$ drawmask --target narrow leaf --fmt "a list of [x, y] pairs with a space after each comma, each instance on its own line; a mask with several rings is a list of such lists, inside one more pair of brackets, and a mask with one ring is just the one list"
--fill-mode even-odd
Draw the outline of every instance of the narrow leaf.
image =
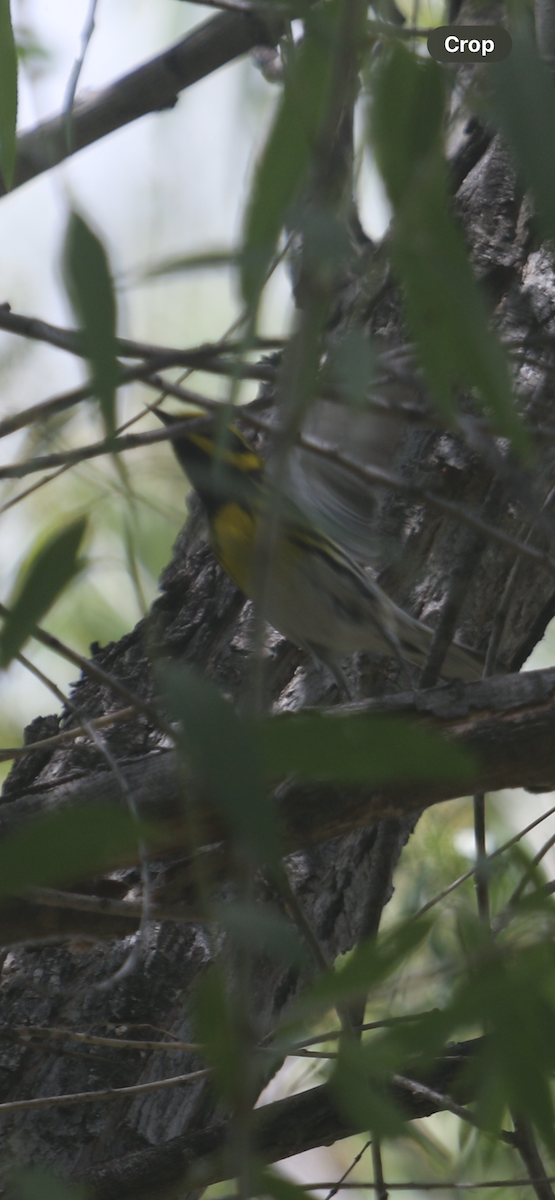
[[289, 1180], [276, 1174], [270, 1170], [266, 1169], [261, 1171], [258, 1178], [257, 1191], [257, 1195], [271, 1197], [275, 1200], [310, 1200], [310, 1194], [306, 1192], [303, 1188]]
[[10, 14], [10, 0], [0, 0], [0, 165], [6, 189], [11, 189], [15, 167], [16, 149], [17, 87], [17, 55]]
[[346, 963], [337, 970], [331, 970], [324, 974], [304, 992], [298, 1006], [304, 1011], [311, 1009], [318, 1011], [359, 996], [368, 994], [395, 970], [413, 951], [419, 947], [428, 934], [431, 925], [424, 921], [410, 921], [377, 940], [370, 939], [360, 943], [349, 957]]
[[226, 931], [234, 944], [268, 956], [278, 962], [302, 964], [307, 960], [307, 951], [300, 938], [296, 928], [276, 910], [272, 910], [268, 905], [259, 905], [237, 902], [218, 905], [212, 909], [213, 917]]
[[369, 394], [370, 387], [376, 375], [376, 358], [369, 340], [360, 327], [349, 329], [340, 340], [332, 344], [328, 356], [327, 369], [332, 382], [346, 401], [357, 407], [362, 407]]
[[184, 666], [172, 665], [159, 674], [162, 697], [172, 719], [180, 722], [180, 747], [186, 763], [192, 767], [202, 789], [219, 809], [234, 836], [260, 861], [277, 866], [279, 855], [279, 840], [273, 812], [265, 794], [262, 767], [257, 741], [249, 724], [240, 718], [233, 707], [209, 681], [198, 676]]
[[498, 431], [510, 438], [521, 453], [528, 453], [528, 443], [514, 403], [509, 372], [501, 345], [490, 328], [486, 304], [473, 275], [462, 239], [450, 215], [446, 168], [441, 141], [445, 101], [442, 68], [432, 60], [424, 61], [397, 44], [384, 54], [375, 74], [374, 101], [371, 113], [371, 139], [394, 210], [392, 253], [394, 264], [403, 284], [408, 324], [435, 400], [447, 419], [453, 413], [453, 389], [461, 385], [479, 392], [484, 409], [491, 415]]
[[55, 1176], [40, 1166], [18, 1168], [8, 1174], [8, 1192], [9, 1200], [86, 1200], [87, 1190], [84, 1186], [72, 1184]]
[[233, 1103], [237, 1096], [242, 1070], [242, 1058], [237, 1029], [232, 1013], [226, 988], [225, 977], [218, 965], [211, 965], [202, 976], [194, 990], [192, 1000], [193, 1023], [196, 1037], [203, 1045], [204, 1053], [209, 1065], [213, 1068], [217, 1091], [222, 1098], [229, 1103]]
[[86, 354], [90, 364], [93, 389], [100, 404], [107, 437], [113, 436], [116, 424], [116, 391], [119, 375], [119, 369], [116, 354], [116, 329], [117, 319], [115, 295], [108, 258], [102, 243], [81, 217], [73, 212], [68, 226], [64, 256], [64, 276], [67, 290], [78, 320], [82, 327]]
[[467, 1028], [480, 1023], [486, 1032], [474, 1059], [467, 1068], [477, 1100], [477, 1116], [491, 1131], [498, 1132], [507, 1106], [533, 1123], [552, 1152], [555, 1148], [554, 1109], [552, 1093], [552, 1079], [555, 1068], [555, 957], [552, 944], [547, 943], [516, 949], [509, 945], [504, 951], [499, 947], [485, 946], [474, 968], [460, 984], [444, 1013], [444, 1020], [450, 1020], [452, 1028]]
[[338, 5], [330, 0], [325, 11], [307, 23], [306, 33], [301, 46], [297, 48], [294, 62], [287, 74], [282, 99], [268, 140], [256, 172], [247, 210], [242, 257], [242, 280], [243, 294], [247, 303], [254, 304], [263, 285], [265, 274], [287, 215], [306, 177], [326, 96], [333, 49], [333, 35]]
[[555, 158], [547, 149], [552, 145], [555, 132], [555, 85], [552, 72], [539, 54], [532, 28], [521, 18], [512, 32], [513, 42], [512, 52], [504, 62], [490, 65], [489, 74], [492, 91], [489, 107], [496, 120], [511, 143], [527, 181], [533, 192], [541, 225], [546, 236], [555, 237]]
[[78, 556], [87, 523], [85, 518], [80, 518], [52, 535], [47, 542], [35, 549], [21, 572], [8, 606], [10, 610], [0, 634], [0, 666], [6, 667], [20, 651], [35, 626], [41, 620], [64, 590], [84, 566], [84, 560]]
[[380, 68], [376, 71], [373, 106], [371, 112], [371, 134], [381, 172], [393, 205], [397, 210], [410, 192], [415, 172], [429, 156], [434, 159], [441, 158], [441, 135], [445, 100], [442, 70], [436, 63], [417, 60], [405, 48], [392, 46], [384, 53]]
[[238, 253], [228, 250], [216, 250], [164, 260], [143, 271], [140, 276], [141, 279], [153, 279], [168, 275], [178, 274], [210, 269], [216, 269], [236, 265], [238, 261]]
[[439, 736], [405, 720], [370, 714], [340, 716], [314, 713], [306, 714], [300, 713], [273, 717], [261, 723], [258, 728], [264, 768], [269, 779], [294, 774], [302, 778], [333, 779], [344, 782], [378, 784], [406, 779], [425, 780], [460, 778], [461, 782], [472, 777], [475, 767], [472, 756]]
[[149, 830], [134, 820], [126, 810], [106, 805], [99, 804], [68, 809], [42, 817], [7, 836], [0, 846], [0, 895], [7, 896], [21, 893], [31, 886], [48, 886], [75, 881], [106, 872], [128, 854], [132, 857], [136, 855], [138, 839], [147, 837]]
[[335, 1070], [329, 1082], [328, 1087], [341, 1114], [347, 1118], [354, 1128], [369, 1130], [377, 1137], [397, 1137], [401, 1135], [410, 1136], [410, 1130], [392, 1099], [387, 1095], [385, 1079], [380, 1075], [376, 1077], [373, 1073], [372, 1055], [367, 1048], [362, 1048], [358, 1042], [344, 1040], [340, 1045], [339, 1056]]

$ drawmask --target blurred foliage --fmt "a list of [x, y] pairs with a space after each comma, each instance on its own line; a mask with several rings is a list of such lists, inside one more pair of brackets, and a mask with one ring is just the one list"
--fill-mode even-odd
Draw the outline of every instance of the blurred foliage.
[[434, 60], [423, 61], [402, 45], [393, 45], [378, 58], [371, 82], [373, 98], [370, 114], [370, 136], [394, 211], [392, 230], [392, 259], [404, 287], [407, 321], [433, 395], [445, 416], [451, 416], [455, 384], [477, 388], [487, 411], [493, 414], [498, 430], [513, 440], [513, 446], [524, 453], [528, 443], [515, 408], [508, 368], [499, 341], [491, 330], [484, 299], [476, 283], [463, 241], [449, 211], [448, 175], [443, 148], [446, 95], [443, 69]]
[[80, 809], [72, 808], [49, 814], [13, 832], [4, 839], [0, 847], [0, 895], [9, 896], [23, 892], [30, 886], [49, 886], [56, 884], [75, 882], [108, 871], [123, 858], [133, 859], [136, 855], [138, 842], [149, 837], [150, 830], [147, 825], [137, 821], [126, 811], [104, 804], [100, 802]]
[[85, 560], [77, 556], [86, 530], [87, 518], [80, 518], [52, 534], [48, 540], [32, 550], [28, 561], [21, 572], [13, 594], [8, 604], [8, 610], [0, 635], [0, 665], [5, 669], [19, 653], [37, 625], [85, 564]]
[[555, 85], [551, 71], [538, 53], [530, 13], [524, 7], [518, 12], [512, 28], [513, 48], [507, 60], [490, 68], [489, 75], [491, 90], [484, 102], [512, 145], [528, 186], [532, 189], [538, 218], [544, 235], [552, 239], [555, 232], [555, 167], [552, 154], [546, 153], [546, 142], [555, 123]]
[[319, 126], [321, 122], [330, 82], [334, 44], [341, 7], [339, 0], [332, 0], [326, 5], [306, 14], [305, 35], [299, 48], [293, 53], [285, 74], [283, 96], [275, 121], [256, 172], [247, 210], [243, 256], [242, 284], [244, 298], [251, 305], [257, 301], [280, 234], [310, 170]]
[[[281, 831], [267, 791], [268, 779], [296, 777], [376, 785], [401, 779], [467, 778], [473, 766], [450, 746], [407, 724], [352, 714], [333, 719], [315, 713], [258, 719], [237, 710], [214, 685], [179, 666], [165, 664], [157, 673], [159, 707], [175, 734], [186, 798], [215, 807], [227, 829], [236, 875], [232, 902], [207, 908], [214, 948], [225, 941], [226, 953], [202, 975], [194, 998], [195, 1023], [219, 1100], [239, 1110], [255, 1077], [262, 1078], [271, 1056], [249, 1056], [248, 985], [250, 957], [258, 953], [301, 974], [302, 995], [277, 1030], [273, 1064], [290, 1053], [300, 1035], [343, 1028], [342, 1037], [321, 1043], [335, 1057], [295, 1069], [295, 1085], [327, 1078], [340, 1111], [382, 1140], [388, 1178], [485, 1179], [515, 1172], [515, 1155], [496, 1138], [512, 1110], [535, 1128], [550, 1167], [555, 1148], [552, 1082], [555, 1066], [555, 905], [543, 887], [548, 877], [522, 842], [487, 861], [493, 929], [478, 922], [472, 877], [417, 920], [418, 911], [473, 866], [463, 836], [473, 822], [466, 800], [425, 813], [405, 850], [380, 934], [318, 974], [311, 939], [283, 886]], [[292, 429], [311, 397], [321, 362], [339, 268], [354, 271], [362, 257], [352, 249], [344, 188], [328, 186], [334, 135], [350, 102], [349, 88], [362, 62], [368, 137], [393, 209], [389, 243], [409, 329], [435, 399], [449, 423], [461, 388], [524, 458], [529, 451], [513, 399], [508, 367], [451, 211], [445, 144], [449, 95], [447, 72], [395, 37], [399, 18], [392, 4], [375, 4], [373, 15], [392, 24], [382, 42], [365, 36], [355, 11], [349, 43], [347, 0], [324, 4], [294, 6], [304, 31], [297, 41], [288, 28], [283, 42], [284, 82], [274, 100], [264, 90], [264, 116], [254, 134], [262, 146], [244, 205], [241, 249], [233, 247], [228, 233], [212, 243], [230, 252], [184, 247], [172, 255], [157, 243], [146, 278], [179, 277], [226, 267], [209, 328], [214, 343], [222, 337], [224, 311], [248, 334], [261, 326], [271, 261], [289, 237], [305, 307], [295, 320], [284, 375]], [[25, 518], [13, 507], [13, 552], [2, 561], [2, 590], [12, 611], [0, 634], [0, 659], [7, 668], [40, 619], [78, 649], [123, 634], [152, 599], [182, 518], [182, 476], [165, 445], [116, 461], [111, 456], [64, 471], [27, 497]], [[62, 275], [78, 326], [105, 437], [140, 418], [154, 392], [136, 384], [121, 390], [116, 338], [129, 296], [100, 223], [72, 212], [68, 215]], [[0, 847], [1, 892], [9, 897], [33, 886], [67, 884], [139, 857], [138, 844], [156, 836], [127, 813], [97, 806], [50, 815], [12, 834]], [[507, 135], [536, 201], [539, 223], [553, 234], [553, 163], [544, 150], [555, 120], [555, 92], [524, 24], [518, 24], [514, 56], [491, 72], [479, 98]], [[392, 1072], [428, 1068], [450, 1039], [481, 1038], [467, 1072], [476, 1098], [470, 1114], [480, 1131], [445, 1112], [408, 1127], [387, 1088]], [[97, 411], [89, 405], [38, 422], [16, 438], [18, 458], [66, 448], [99, 438]], [[13, 172], [16, 107], [16, 59], [8, 0], [0, 0], [0, 140], [2, 169], [8, 186]], [[358, 331], [338, 342], [325, 367], [347, 405], [363, 406], [376, 355]], [[159, 325], [168, 341], [191, 344], [194, 331], [166, 290]], [[63, 1188], [40, 1173], [22, 1172], [13, 1182], [14, 1195], [27, 1200], [64, 1196]], [[227, 380], [196, 372], [192, 384], [223, 400], [245, 399], [257, 386], [239, 387], [231, 369]], [[279, 1200], [302, 1200], [303, 1191], [268, 1170], [256, 1178], [259, 1192]], [[384, 1022], [358, 1042], [349, 1034], [348, 1005], [363, 998], [368, 1021]], [[254, 868], [276, 887], [277, 899], [264, 907], [254, 902]], [[500, 846], [510, 833], [501, 810], [489, 805], [488, 825]], [[437, 10], [404, 4], [409, 20], [439, 19]], [[82, 575], [78, 548], [88, 524], [88, 568]], [[363, 1143], [354, 1137], [336, 1150], [344, 1160]], [[22, 485], [7, 484], [2, 502], [12, 504]], [[528, 893], [515, 902], [514, 890], [525, 877]], [[238, 295], [221, 299], [233, 279]], [[363, 1160], [355, 1176], [369, 1172]]]
[[17, 110], [17, 56], [10, 9], [10, 0], [0, 0], [0, 165], [4, 182], [7, 189], [11, 188], [15, 166], [15, 145]]
[[448, 743], [435, 734], [400, 718], [388, 718], [381, 715], [367, 714], [333, 715], [330, 720], [322, 713], [277, 716], [259, 724], [258, 729], [266, 773], [270, 779], [292, 774], [302, 778], [333, 779], [351, 783], [367, 782], [377, 785], [404, 779], [425, 780], [457, 778], [462, 785], [472, 777], [475, 766], [471, 755]]
[[64, 258], [64, 276], [67, 289], [81, 329], [85, 352], [91, 368], [91, 388], [100, 405], [104, 423], [106, 438], [114, 435], [116, 424], [116, 391], [119, 378], [119, 370], [116, 352], [116, 337], [117, 315], [113, 283], [107, 256], [102, 242], [78, 214], [72, 213], [68, 224]]
[[50, 1172], [39, 1167], [26, 1167], [11, 1173], [8, 1182], [7, 1194], [11, 1200], [85, 1200], [86, 1189], [76, 1185], [70, 1185], [54, 1176]]

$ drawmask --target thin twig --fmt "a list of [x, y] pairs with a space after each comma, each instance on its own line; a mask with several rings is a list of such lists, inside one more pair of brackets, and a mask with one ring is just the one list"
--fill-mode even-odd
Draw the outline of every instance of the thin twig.
[[395, 25], [389, 22], [374, 20], [370, 20], [366, 26], [368, 34], [372, 37], [376, 35], [381, 36], [404, 38], [408, 39], [418, 37], [427, 38], [435, 31], [436, 27], [421, 27], [415, 24], [409, 25]]
[[29, 743], [23, 746], [0, 749], [0, 762], [20, 758], [36, 750], [51, 749], [61, 746], [65, 746], [80, 737], [90, 735], [89, 728], [102, 729], [132, 719], [135, 715], [136, 709], [128, 707], [102, 717], [93, 718], [84, 725], [80, 724], [74, 727], [66, 729], [56, 735]]
[[[365, 1023], [360, 1026], [360, 1031], [365, 1032], [388, 1027], [401, 1023], [412, 1022], [428, 1015], [432, 1010], [425, 1010], [425, 1011], [403, 1015], [395, 1017], [384, 1018], [381, 1020]], [[344, 1035], [342, 1030], [339, 1029], [335, 1030], [329, 1030], [321, 1034], [315, 1035], [292, 1044], [287, 1051], [293, 1053], [298, 1049], [341, 1038]]]
[[66, 465], [37, 481], [29, 487], [24, 489], [0, 506], [0, 516], [46, 485], [58, 478], [71, 468]]
[[499, 649], [516, 583], [523, 561], [517, 556], [510, 570], [498, 607], [494, 616], [485, 662], [484, 674], [487, 678], [495, 673]]
[[306, 1049], [307, 1050], [291, 1051], [287, 1051], [287, 1057], [297, 1058], [306, 1058], [328, 1060], [337, 1060], [339, 1056], [338, 1052], [322, 1051], [314, 1051]]
[[537, 1196], [537, 1200], [555, 1200], [554, 1193], [546, 1174], [545, 1168], [530, 1123], [518, 1115], [513, 1114], [514, 1127], [514, 1145], [521, 1157]]
[[71, 1106], [89, 1103], [95, 1103], [120, 1099], [176, 1087], [196, 1082], [210, 1076], [212, 1068], [205, 1068], [197, 1071], [152, 1082], [118, 1088], [112, 1088], [95, 1091], [90, 1091], [16, 1101], [0, 1103], [0, 1115], [12, 1112], [45, 1108], [56, 1106]]
[[65, 126], [67, 146], [67, 151], [70, 156], [75, 150], [72, 125], [75, 95], [87, 51], [95, 29], [95, 17], [98, 0], [90, 0], [90, 5], [81, 36], [81, 46], [70, 75], [62, 116]]
[[[96, 913], [108, 916], [141, 917], [143, 912], [143, 903], [92, 895], [69, 892], [52, 888], [32, 887], [25, 890], [25, 898], [44, 906], [66, 910]], [[199, 923], [210, 919], [199, 911], [178, 902], [176, 905], [151, 904], [151, 919], [158, 921], [169, 920]]]
[[[482, 1125], [472, 1112], [448, 1097], [424, 1084], [395, 1073], [392, 1077], [393, 1083], [409, 1091], [414, 1095], [427, 1100], [437, 1105], [441, 1109], [448, 1111], [478, 1129], [483, 1130]], [[502, 1141], [511, 1146], [515, 1146], [515, 1135], [511, 1132], [501, 1129], [496, 1136]]]
[[[40, 627], [35, 625], [31, 636], [52, 651], [79, 668], [84, 674], [112, 690], [127, 702], [135, 712], [145, 715], [160, 730], [168, 735], [173, 740], [173, 732], [170, 726], [161, 718], [153, 705], [143, 700], [132, 692], [118, 679], [105, 671], [91, 660], [84, 658], [60, 640]], [[4, 620], [9, 616], [9, 610], [0, 602], [0, 615]]]
[[538, 851], [528, 866], [521, 879], [515, 888], [507, 904], [508, 908], [515, 904], [519, 899], [538, 865], [555, 843], [555, 833], [546, 841]]
[[198, 3], [206, 7], [228, 11], [248, 14], [265, 13], [280, 11], [286, 12], [292, 10], [295, 6], [291, 4], [284, 3], [283, 0], [274, 4], [272, 0], [229, 0], [193, 0], [194, 3]]
[[[159, 112], [173, 107], [180, 92], [268, 39], [279, 39], [282, 22], [272, 20], [270, 29], [261, 14], [249, 18], [246, 14], [221, 12], [188, 33], [183, 39], [128, 73], [114, 80], [91, 96], [84, 97], [75, 107], [73, 122], [74, 147], [77, 151], [150, 112]], [[13, 187], [17, 187], [68, 158], [63, 115], [56, 115], [18, 136], [16, 171]]]
[[[413, 1190], [417, 1191], [440, 1190], [472, 1190], [486, 1188], [522, 1187], [555, 1182], [555, 1176], [545, 1176], [541, 1178], [508, 1179], [469, 1181], [423, 1181], [387, 1182], [387, 1190]], [[345, 1182], [341, 1184], [342, 1189], [350, 1189], [371, 1190], [374, 1186], [374, 1180], [363, 1181], [358, 1180]], [[309, 1191], [322, 1190], [336, 1186], [329, 1181], [303, 1183], [303, 1189]], [[230, 1195], [226, 1197], [221, 1197], [220, 1200], [236, 1200]]]
[[56, 1040], [70, 1040], [82, 1044], [129, 1050], [153, 1051], [166, 1050], [189, 1053], [198, 1053], [202, 1051], [202, 1046], [198, 1043], [192, 1043], [176, 1041], [164, 1042], [153, 1040], [135, 1040], [88, 1034], [65, 1029], [52, 1028], [41, 1026], [16, 1026], [12, 1030], [0, 1025], [0, 1040], [4, 1040], [8, 1036], [16, 1036], [24, 1041], [30, 1036]]
[[[185, 419], [169, 428], [157, 429], [138, 434], [106, 439], [67, 451], [38, 456], [21, 463], [0, 467], [0, 479], [15, 479], [24, 477], [30, 474], [64, 465], [72, 466], [88, 460], [146, 446], [173, 439], [191, 427]], [[191, 392], [188, 396], [184, 391], [156, 376], [143, 379], [145, 367], [133, 373], [135, 378], [170, 395], [178, 393], [180, 398], [207, 408], [203, 397], [198, 397]], [[257, 422], [259, 427], [270, 428], [261, 422]], [[250, 423], [254, 425], [255, 419], [251, 418]], [[221, 408], [220, 404], [216, 403], [217, 408]]]
[[[411, 916], [411, 920], [417, 920], [452, 892], [475, 875], [476, 867], [474, 866], [460, 876], [425, 904]], [[488, 862], [492, 861], [516, 844], [531, 831], [549, 817], [555, 814], [555, 804], [523, 829], [514, 835], [488, 856]]]
[[[43, 683], [75, 718], [83, 722], [86, 731], [94, 744], [104, 758], [118, 785], [132, 818], [138, 827], [140, 818], [134, 795], [117, 761], [111, 752], [109, 747], [98, 731], [81, 713], [72, 700], [63, 693], [56, 683], [47, 676], [35, 665], [20, 654], [17, 659], [36, 677]], [[142, 889], [142, 896], [140, 906], [140, 920], [134, 943], [122, 966], [106, 980], [99, 984], [94, 984], [94, 990], [106, 991], [127, 976], [136, 966], [143, 943], [152, 905], [151, 898], [151, 880], [146, 843], [141, 839], [138, 844]]]
[[388, 1194], [384, 1179], [383, 1169], [380, 1145], [378, 1139], [374, 1138], [372, 1142], [372, 1157], [374, 1176], [374, 1189], [376, 1200], [387, 1200]]
[[348, 1176], [354, 1168], [358, 1165], [367, 1149], [373, 1144], [372, 1139], [371, 1139], [366, 1142], [362, 1148], [337, 1182], [330, 1190], [326, 1200], [333, 1200], [334, 1197], [343, 1185]]
[[481, 793], [476, 793], [473, 799], [475, 847], [476, 851], [475, 884], [478, 914], [484, 925], [489, 926], [490, 920], [489, 888], [488, 873], [488, 861], [486, 847], [486, 828], [485, 795]]

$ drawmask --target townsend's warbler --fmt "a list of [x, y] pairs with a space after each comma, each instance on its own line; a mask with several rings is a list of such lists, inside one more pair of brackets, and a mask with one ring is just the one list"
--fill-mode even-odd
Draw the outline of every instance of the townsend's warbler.
[[[234, 425], [220, 432], [213, 417], [191, 417], [191, 429], [172, 439], [175, 454], [201, 499], [208, 519], [211, 544], [217, 561], [244, 594], [263, 605], [263, 615], [277, 631], [327, 664], [344, 683], [338, 660], [362, 649], [381, 655], [395, 655], [421, 668], [424, 664], [434, 632], [395, 605], [372, 578], [290, 499], [276, 496], [266, 477], [264, 461]], [[480, 677], [483, 666], [477, 653], [452, 643], [442, 667], [442, 677], [470, 680]], [[270, 537], [272, 543], [264, 573], [257, 566]], [[158, 409], [156, 415], [169, 427], [178, 419]], [[278, 503], [278, 517], [272, 529], [272, 506]]]

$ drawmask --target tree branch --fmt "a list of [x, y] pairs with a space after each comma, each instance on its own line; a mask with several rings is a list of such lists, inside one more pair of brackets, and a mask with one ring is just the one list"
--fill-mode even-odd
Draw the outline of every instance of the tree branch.
[[[535, 791], [548, 791], [555, 785], [555, 668], [542, 671], [498, 677], [467, 684], [455, 682], [449, 686], [372, 701], [356, 706], [359, 713], [399, 715], [443, 736], [475, 757], [472, 774], [463, 778], [394, 781], [380, 787], [291, 780], [277, 787], [275, 795], [282, 822], [284, 851], [294, 852], [392, 816], [399, 816], [473, 791], [493, 791], [520, 786]], [[0, 910], [0, 941], [4, 943], [82, 931], [102, 938], [127, 934], [136, 926], [134, 912], [87, 904], [95, 910], [86, 913], [55, 904], [55, 896], [47, 906], [28, 899], [14, 900]], [[162, 752], [121, 763], [142, 817], [158, 823], [160, 841], [157, 848], [190, 849], [188, 830], [180, 818], [181, 792], [173, 752]], [[0, 839], [43, 812], [97, 802], [100, 793], [104, 802], [122, 806], [121, 791], [109, 772], [100, 772], [5, 802], [0, 809]], [[226, 831], [216, 811], [206, 804], [200, 813], [205, 843], [226, 839]], [[334, 721], [342, 710], [337, 708], [324, 719]]]
[[[17, 138], [17, 156], [13, 187], [17, 187], [58, 164], [73, 153], [146, 114], [174, 107], [180, 92], [259, 44], [275, 44], [281, 33], [281, 23], [264, 19], [259, 16], [226, 12], [197, 27], [181, 41], [99, 92], [76, 103], [73, 111], [71, 149], [68, 148], [64, 113], [43, 123]], [[6, 194], [6, 189], [0, 177], [0, 196]]]
[[[228, 1178], [229, 1166], [225, 1158], [225, 1147], [229, 1132], [228, 1122], [223, 1122], [173, 1139], [168, 1142], [97, 1166], [79, 1178], [90, 1190], [95, 1200], [121, 1200], [125, 1197], [158, 1200], [184, 1194], [189, 1186], [204, 1186]], [[326, 1084], [256, 1109], [253, 1115], [253, 1130], [257, 1154], [267, 1162], [275, 1162], [312, 1148], [327, 1145], [365, 1129], [362, 1117], [360, 1126], [351, 1125], [339, 1114]], [[458, 1101], [464, 1103], [473, 1098], [461, 1082], [462, 1071], [479, 1044], [479, 1040], [450, 1046], [448, 1052], [421, 1082], [426, 1084], [425, 1095], [418, 1095], [399, 1085], [390, 1087], [390, 1095], [409, 1120], [425, 1117], [436, 1111], [440, 1106], [429, 1098], [431, 1090], [443, 1096], [455, 1090]]]

